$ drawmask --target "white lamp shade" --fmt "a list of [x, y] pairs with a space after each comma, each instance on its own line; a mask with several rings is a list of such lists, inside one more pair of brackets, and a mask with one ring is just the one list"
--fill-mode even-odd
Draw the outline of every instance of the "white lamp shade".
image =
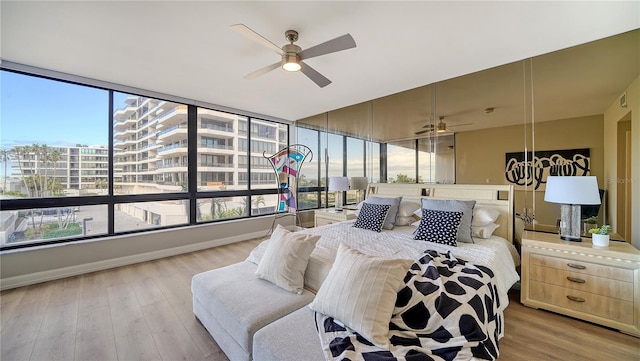
[[329, 180], [328, 190], [331, 191], [348, 191], [349, 189], [349, 182], [347, 177], [330, 177]]
[[548, 176], [546, 183], [546, 189], [544, 199], [547, 202], [574, 205], [596, 205], [601, 203], [596, 176]]
[[355, 190], [360, 190], [367, 189], [368, 183], [368, 178], [366, 177], [351, 177], [350, 181], [351, 187], [350, 185], [350, 189]]

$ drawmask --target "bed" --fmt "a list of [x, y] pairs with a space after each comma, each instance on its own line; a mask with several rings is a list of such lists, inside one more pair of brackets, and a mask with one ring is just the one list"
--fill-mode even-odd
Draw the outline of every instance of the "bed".
[[[476, 294], [452, 297], [463, 303], [481, 302], [482, 314], [474, 320], [484, 324], [474, 330], [467, 330], [467, 335], [454, 337], [468, 322], [462, 321], [468, 312], [460, 306], [454, 321], [440, 320], [441, 325], [423, 325], [423, 329], [398, 325], [403, 324], [403, 318], [418, 306], [423, 307], [422, 313], [428, 312], [429, 303], [440, 302], [450, 289], [440, 291], [440, 298], [434, 301], [420, 295], [419, 299], [413, 298], [403, 305], [396, 304], [392, 318], [390, 335], [397, 341], [391, 344], [391, 354], [388, 348], [373, 344], [364, 339], [355, 331], [334, 318], [316, 312], [319, 336], [327, 359], [365, 359], [394, 360], [409, 356], [421, 350], [432, 359], [453, 359], [452, 357], [487, 359], [497, 359], [497, 342], [503, 335], [503, 313], [508, 304], [508, 290], [520, 279], [515, 269], [519, 264], [519, 256], [513, 244], [514, 236], [513, 187], [508, 185], [463, 185], [374, 183], [369, 186], [367, 199], [402, 197], [403, 204], [422, 204], [423, 199], [436, 200], [473, 200], [477, 208], [490, 208], [499, 215], [495, 222], [497, 228], [486, 238], [472, 237], [473, 243], [459, 243], [455, 246], [413, 239], [419, 217], [413, 225], [400, 225], [378, 232], [354, 227], [355, 219], [300, 231], [301, 233], [321, 236], [310, 256], [304, 276], [304, 285], [307, 290], [317, 294], [332, 270], [339, 248], [345, 246], [370, 256], [413, 260], [412, 273], [405, 277], [405, 288], [415, 290], [415, 286], [424, 284], [430, 265], [438, 269], [447, 269], [439, 282], [451, 286], [461, 274], [467, 278], [464, 272], [478, 274], [472, 284], [478, 285]], [[253, 250], [247, 260], [258, 265], [268, 245], [268, 239]], [[478, 329], [484, 335], [478, 339]], [[448, 336], [442, 337], [444, 331]]]

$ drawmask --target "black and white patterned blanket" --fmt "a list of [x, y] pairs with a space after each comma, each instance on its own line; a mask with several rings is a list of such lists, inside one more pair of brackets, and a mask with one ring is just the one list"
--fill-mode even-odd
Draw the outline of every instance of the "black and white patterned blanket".
[[374, 345], [347, 327], [327, 316], [316, 313], [316, 320], [323, 350], [327, 360], [374, 361], [495, 360], [498, 356], [498, 339], [503, 326], [502, 313], [498, 311], [500, 301], [493, 280], [494, 276], [491, 270], [482, 266], [474, 265], [454, 257], [449, 253], [444, 254], [428, 249], [422, 258], [413, 264], [405, 279], [405, 286], [398, 293], [396, 304], [389, 326], [390, 349], [386, 350]]

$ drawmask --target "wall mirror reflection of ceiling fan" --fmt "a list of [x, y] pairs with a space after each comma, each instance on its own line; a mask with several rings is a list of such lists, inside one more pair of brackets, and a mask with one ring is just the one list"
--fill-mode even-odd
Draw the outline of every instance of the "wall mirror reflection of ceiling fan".
[[355, 41], [349, 33], [304, 50], [299, 46], [294, 44], [298, 39], [298, 32], [294, 30], [287, 30], [285, 33], [285, 39], [290, 42], [281, 48], [243, 24], [236, 24], [231, 26], [231, 29], [271, 50], [282, 56], [281, 60], [275, 63], [264, 67], [245, 76], [244, 79], [254, 79], [271, 71], [279, 67], [286, 71], [293, 72], [301, 71], [305, 75], [321, 88], [329, 85], [331, 81], [303, 61], [304, 60], [356, 47]]
[[448, 125], [444, 122], [445, 116], [440, 116], [437, 124], [430, 123], [423, 126], [425, 129], [418, 131], [413, 134], [420, 135], [428, 133], [437, 133], [441, 135], [446, 134], [450, 134], [455, 133], [455, 128], [458, 127], [474, 124], [473, 123], [455, 124]]

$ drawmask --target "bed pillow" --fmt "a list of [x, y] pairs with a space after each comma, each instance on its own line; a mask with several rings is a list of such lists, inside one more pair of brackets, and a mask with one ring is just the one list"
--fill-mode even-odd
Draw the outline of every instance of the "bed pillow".
[[320, 236], [314, 235], [291, 232], [279, 224], [273, 233], [263, 256], [259, 263], [255, 275], [260, 278], [269, 281], [282, 288], [289, 291], [301, 294], [304, 286], [304, 276], [309, 258]]
[[309, 307], [315, 311], [334, 318], [350, 328], [375, 345], [388, 349], [389, 345], [389, 323], [394, 309], [398, 290], [404, 286], [403, 280], [413, 262], [409, 260], [369, 256], [340, 243], [336, 258], [325, 280], [322, 284], [314, 300]]
[[413, 216], [405, 217], [397, 216], [396, 219], [395, 226], [404, 226], [409, 225], [415, 222], [416, 220]]
[[453, 246], [457, 246], [457, 235], [463, 215], [463, 212], [455, 211], [442, 211], [427, 209], [423, 209], [423, 216], [417, 229], [414, 236], [414, 239], [428, 241]]
[[381, 197], [369, 197], [363, 202], [365, 203], [374, 204], [389, 205], [391, 206], [383, 227], [385, 229], [393, 229], [395, 221], [402, 198], [402, 197], [389, 198]]
[[397, 216], [398, 217], [409, 217], [413, 215], [415, 211], [420, 209], [421, 207], [421, 203], [417, 201], [405, 200], [401, 200], [398, 211]]
[[501, 214], [497, 209], [483, 206], [477, 206], [473, 208], [473, 214], [471, 226], [485, 226], [495, 222]]
[[389, 214], [391, 206], [389, 205], [364, 203], [358, 215], [356, 220], [353, 225], [353, 227], [365, 229], [370, 230], [377, 232], [381, 232], [386, 219]]
[[491, 237], [495, 230], [500, 227], [498, 224], [492, 223], [490, 223], [484, 226], [473, 226], [472, 224], [472, 233], [473, 237], [481, 238], [485, 239]]
[[471, 231], [471, 224], [473, 213], [473, 209], [476, 202], [475, 200], [452, 200], [430, 199], [422, 199], [422, 209], [424, 214], [424, 209], [438, 210], [443, 211], [454, 211], [463, 212], [463, 214], [457, 234], [457, 243], [473, 243]]

